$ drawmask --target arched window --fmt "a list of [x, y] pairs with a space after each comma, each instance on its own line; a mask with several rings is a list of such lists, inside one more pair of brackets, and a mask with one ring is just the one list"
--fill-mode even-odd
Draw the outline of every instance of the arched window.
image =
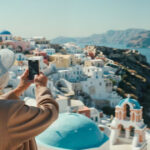
[[124, 125], [119, 125], [118, 128], [120, 132], [119, 135], [121, 137], [125, 137], [125, 130], [123, 126]]
[[127, 103], [126, 106], [126, 117], [130, 118], [130, 107]]
[[131, 126], [130, 129], [130, 137], [134, 137], [135, 132], [135, 128]]
[[98, 117], [95, 117], [95, 121], [98, 122]]
[[3, 41], [1, 36], [0, 38], [0, 42], [2, 42]]

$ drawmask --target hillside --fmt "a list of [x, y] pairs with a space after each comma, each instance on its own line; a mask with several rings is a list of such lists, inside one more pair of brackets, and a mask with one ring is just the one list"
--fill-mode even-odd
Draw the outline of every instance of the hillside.
[[[72, 42], [76, 43], [76, 44], [81, 46], [90, 45], [99, 45], [116, 44], [120, 44], [128, 46], [133, 46], [132, 43], [133, 43], [132, 41], [138, 37], [144, 37], [143, 34], [143, 33], [145, 33], [150, 32], [150, 31], [149, 31], [142, 29], [129, 29], [125, 30], [110, 30], [107, 32], [103, 34], [94, 34], [88, 37], [79, 37], [75, 38], [71, 37], [60, 37], [51, 40], [51, 43], [63, 44], [68, 42]], [[139, 44], [140, 47], [144, 46], [141, 44]], [[141, 35], [142, 33], [142, 36], [139, 35]]]
[[106, 47], [96, 46], [96, 54], [97, 56], [100, 52], [101, 51], [109, 58], [115, 61], [120, 67], [120, 68], [117, 72], [118, 75], [119, 73], [122, 77], [122, 81], [119, 83], [117, 91], [122, 97], [126, 97], [128, 93], [129, 94], [134, 98], [137, 99], [144, 108], [144, 117], [145, 121], [148, 125], [150, 128], [150, 119], [149, 121], [150, 113], [150, 65], [147, 63], [146, 58], [146, 57], [138, 53], [138, 51], [132, 50], [127, 49], [123, 50], [111, 48]]
[[138, 34], [128, 42], [127, 46], [129, 47], [133, 47], [140, 48], [138, 47], [146, 48], [150, 48], [150, 31], [145, 31], [147, 32], [143, 32], [139, 34]]

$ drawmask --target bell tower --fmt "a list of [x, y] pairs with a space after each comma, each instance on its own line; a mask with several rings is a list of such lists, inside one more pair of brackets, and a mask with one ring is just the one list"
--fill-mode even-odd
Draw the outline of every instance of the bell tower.
[[[115, 117], [111, 125], [111, 133], [110, 140], [112, 145], [118, 144], [118, 141], [129, 142], [127, 143], [131, 142], [133, 147], [133, 149], [138, 147], [139, 150], [146, 150], [146, 146], [145, 134], [146, 126], [144, 123], [142, 115], [143, 109], [142, 105], [141, 107], [137, 100], [131, 99], [129, 95], [128, 98], [121, 100], [115, 109]], [[141, 148], [145, 147], [144, 149]]]

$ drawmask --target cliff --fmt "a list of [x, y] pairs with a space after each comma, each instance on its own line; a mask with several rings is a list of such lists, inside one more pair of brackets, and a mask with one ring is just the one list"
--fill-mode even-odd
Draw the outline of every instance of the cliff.
[[68, 42], [72, 42], [76, 43], [76, 44], [84, 47], [86, 45], [119, 45], [123, 45], [133, 47], [149, 47], [148, 42], [150, 38], [148, 37], [150, 36], [144, 36], [144, 34], [148, 34], [150, 31], [142, 29], [129, 29], [125, 30], [110, 30], [105, 33], [101, 34], [94, 34], [90, 36], [86, 37], [59, 37], [51, 40], [51, 43], [63, 44]]
[[134, 98], [137, 99], [144, 108], [144, 118], [146, 123], [150, 128], [150, 119], [149, 121], [150, 113], [150, 64], [147, 63], [146, 58], [145, 56], [141, 55], [138, 51], [134, 50], [125, 49], [123, 50], [105, 47], [97, 46], [95, 46], [96, 50], [96, 55], [98, 55], [101, 51], [107, 57], [115, 61], [116, 64], [118, 64], [119, 68], [116, 74], [120, 74], [122, 77], [122, 79], [118, 86], [117, 92], [123, 97], [126, 97], [128, 93], [129, 94]]
[[150, 31], [145, 31], [147, 32], [143, 32], [139, 34], [138, 34], [128, 42], [127, 46], [130, 47], [134, 47], [139, 48], [143, 47], [141, 48], [150, 48]]

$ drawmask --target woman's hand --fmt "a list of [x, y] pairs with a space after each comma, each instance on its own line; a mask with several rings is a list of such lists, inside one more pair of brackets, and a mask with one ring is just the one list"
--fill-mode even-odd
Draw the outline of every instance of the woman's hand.
[[16, 88], [15, 90], [14, 88], [14, 94], [17, 96], [21, 96], [22, 93], [26, 90], [27, 90], [27, 88], [34, 82], [29, 80], [28, 79], [29, 71], [27, 68], [24, 73], [21, 75], [20, 82]]
[[35, 75], [34, 82], [37, 88], [38, 87], [47, 87], [48, 78], [42, 73], [38, 74], [40, 75]]

